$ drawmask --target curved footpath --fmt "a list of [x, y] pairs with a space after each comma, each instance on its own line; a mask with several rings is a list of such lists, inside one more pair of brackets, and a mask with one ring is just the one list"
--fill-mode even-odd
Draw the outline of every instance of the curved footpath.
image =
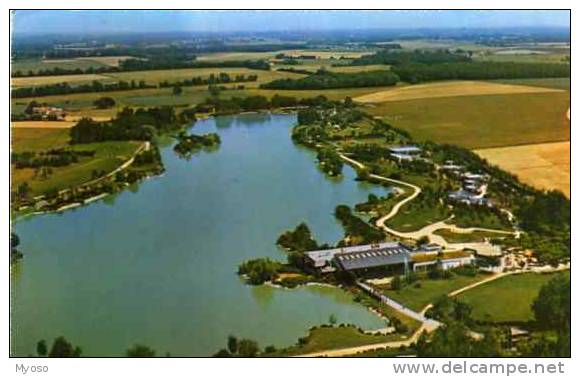
[[[446, 221], [452, 218], [428, 225], [416, 231], [406, 232], [401, 232], [393, 229], [387, 226], [386, 222], [397, 215], [401, 207], [407, 203], [415, 199], [422, 191], [419, 186], [406, 182], [370, 173], [370, 177], [398, 185], [410, 188], [414, 191], [408, 196], [393, 206], [390, 212], [377, 220], [375, 225], [388, 233], [397, 237], [417, 240], [422, 237], [427, 236], [431, 242], [437, 243], [445, 247], [453, 249], [474, 248], [480, 247], [484, 244], [488, 248], [490, 247], [485, 243], [449, 243], [442, 237], [433, 233], [438, 230], [444, 229], [456, 233], [472, 233], [478, 231], [517, 236], [520, 234], [516, 231], [509, 231], [485, 228], [474, 227], [468, 228], [461, 228], [453, 224], [447, 224]], [[351, 158], [339, 153], [340, 157], [345, 161], [361, 169], [366, 168], [365, 165]]]

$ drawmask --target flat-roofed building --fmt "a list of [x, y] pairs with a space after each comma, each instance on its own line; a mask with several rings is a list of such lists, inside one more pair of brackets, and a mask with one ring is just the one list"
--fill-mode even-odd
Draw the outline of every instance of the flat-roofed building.
[[407, 246], [399, 242], [386, 242], [382, 243], [354, 246], [324, 250], [311, 251], [306, 253], [306, 264], [312, 268], [321, 272], [331, 272], [337, 269], [345, 270], [349, 271], [353, 270], [366, 269], [395, 265], [405, 265], [410, 259], [409, 257], [411, 249]]

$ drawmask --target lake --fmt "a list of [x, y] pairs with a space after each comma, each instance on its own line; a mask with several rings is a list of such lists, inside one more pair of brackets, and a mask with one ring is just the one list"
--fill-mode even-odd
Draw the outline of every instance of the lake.
[[59, 214], [42, 215], [19, 220], [14, 227], [21, 240], [20, 248], [26, 256], [11, 270], [11, 355], [16, 356], [33, 355], [39, 339], [51, 341], [60, 334], [82, 348], [85, 356], [123, 356], [126, 349], [137, 343], [148, 345], [160, 355], [185, 356], [208, 356], [225, 347], [229, 334], [257, 340], [262, 347], [269, 345], [283, 346], [292, 344], [312, 326], [327, 323], [331, 313], [337, 316], [339, 322], [354, 323], [366, 329], [380, 328], [385, 324], [365, 308], [353, 302], [351, 296], [336, 288], [317, 286], [288, 289], [246, 285], [236, 273], [239, 263], [249, 258], [268, 257], [283, 260], [286, 256], [274, 243], [283, 231], [305, 220], [319, 242], [336, 243], [344, 234], [333, 215], [334, 208], [341, 203], [352, 205], [366, 200], [369, 193], [384, 195], [386, 189], [355, 181], [354, 170], [345, 165], [343, 179], [328, 179], [317, 167], [313, 152], [294, 145], [289, 135], [296, 120], [295, 115], [253, 114], [200, 120], [191, 130], [195, 133], [219, 132], [223, 143], [217, 151], [196, 153], [189, 160], [177, 157], [170, 141], [160, 148], [166, 172], [102, 201]]

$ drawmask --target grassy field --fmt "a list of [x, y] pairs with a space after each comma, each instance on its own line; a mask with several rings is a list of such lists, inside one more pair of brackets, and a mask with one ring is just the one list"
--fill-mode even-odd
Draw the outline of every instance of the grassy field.
[[[55, 190], [59, 190], [81, 184], [92, 179], [92, 174], [94, 170], [110, 172], [119, 166], [131, 156], [139, 145], [139, 142], [131, 142], [119, 141], [77, 145], [70, 147], [75, 150], [92, 150], [96, 152], [94, 157], [83, 158], [77, 163], [62, 167], [55, 167], [52, 174], [46, 179], [35, 178], [35, 170], [30, 168], [20, 169], [12, 169], [12, 186], [16, 187], [25, 181], [28, 182], [33, 195], [40, 195]], [[67, 147], [69, 138], [67, 129], [43, 128], [14, 128], [12, 132], [12, 152], [32, 151], [37, 152], [54, 148]]]
[[504, 50], [493, 53], [488, 53], [475, 56], [475, 60], [480, 61], [505, 62], [530, 63], [564, 63], [566, 57], [570, 57], [570, 54], [565, 52], [555, 53], [541, 53], [544, 51], [538, 51], [531, 53], [502, 53], [507, 50]]
[[441, 229], [434, 232], [434, 234], [442, 236], [447, 242], [452, 243], [482, 242], [487, 238], [491, 238], [504, 237], [505, 235], [500, 234], [491, 232], [477, 231], [470, 233], [454, 233], [449, 230], [445, 229]]
[[53, 76], [19, 77], [11, 79], [11, 84], [13, 88], [25, 87], [29, 87], [54, 84], [66, 82], [70, 84], [82, 84], [91, 83], [92, 81], [109, 82], [117, 81], [104, 75], [98, 74], [82, 74], [80, 75], [67, 75]]
[[563, 92], [472, 96], [461, 96], [442, 98], [433, 98], [375, 104], [367, 110], [372, 114], [378, 116], [395, 126], [409, 131], [414, 138], [423, 141], [428, 140], [453, 144], [475, 149], [570, 140], [570, 126], [565, 114], [570, 104], [568, 91]]
[[428, 304], [432, 303], [439, 297], [450, 293], [465, 286], [479, 281], [484, 279], [489, 276], [481, 274], [473, 277], [457, 275], [450, 279], [421, 279], [411, 285], [406, 285], [397, 291], [388, 289], [384, 290], [383, 293], [394, 300], [416, 311], [420, 311], [425, 308]]
[[380, 91], [355, 98], [356, 101], [367, 103], [376, 103], [422, 99], [448, 97], [482, 95], [528, 93], [553, 92], [559, 91], [556, 89], [519, 85], [511, 85], [491, 82], [479, 81], [447, 81], [424, 84], [401, 86], [383, 91]]
[[[533, 319], [533, 314], [531, 309], [531, 305], [538, 294], [541, 287], [557, 274], [546, 274], [526, 273], [526, 274], [506, 276], [491, 282], [482, 285], [466, 292], [458, 296], [460, 300], [470, 304], [473, 308], [472, 316], [478, 320], [492, 321], [496, 322], [519, 321], [529, 321]], [[569, 271], [560, 273], [569, 276]]]
[[322, 327], [311, 330], [306, 338], [306, 343], [302, 345], [295, 345], [267, 356], [285, 356], [307, 354], [321, 351], [339, 349], [353, 347], [370, 344], [375, 344], [393, 341], [401, 340], [401, 335], [397, 334], [381, 335], [374, 335], [361, 332], [356, 328], [348, 326], [349, 327]]
[[538, 87], [543, 87], [550, 88], [568, 90], [569, 92], [571, 85], [570, 78], [539, 78], [535, 79], [514, 79], [494, 80], [490, 82], [495, 82], [508, 84], [515, 85], [526, 85]]
[[477, 154], [486, 159], [491, 163], [497, 165], [503, 169], [517, 175], [521, 181], [540, 189], [556, 189], [561, 191], [568, 197], [570, 197], [570, 175], [571, 171], [570, 160], [570, 142], [560, 142], [556, 143], [549, 143], [497, 148], [474, 150]]

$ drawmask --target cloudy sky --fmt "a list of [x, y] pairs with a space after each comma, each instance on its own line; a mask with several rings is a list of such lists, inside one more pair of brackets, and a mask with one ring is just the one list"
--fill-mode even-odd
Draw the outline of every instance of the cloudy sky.
[[475, 28], [517, 27], [524, 26], [544, 26], [569, 27], [569, 11], [563, 11], [63, 11], [16, 11], [13, 15], [13, 29], [16, 34], [130, 32], [197, 31], [222, 32], [241, 31], [296, 31], [383, 28], [438, 28], [442, 27]]

